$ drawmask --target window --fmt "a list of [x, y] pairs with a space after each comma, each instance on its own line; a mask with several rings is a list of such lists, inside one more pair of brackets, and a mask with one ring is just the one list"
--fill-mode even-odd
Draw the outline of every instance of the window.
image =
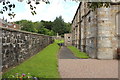
[[89, 17], [88, 20], [88, 22], [91, 22], [91, 17]]
[[70, 37], [68, 37], [68, 42], [70, 42]]
[[70, 37], [67, 38], [70, 39]]
[[14, 25], [14, 28], [16, 28], [16, 25]]

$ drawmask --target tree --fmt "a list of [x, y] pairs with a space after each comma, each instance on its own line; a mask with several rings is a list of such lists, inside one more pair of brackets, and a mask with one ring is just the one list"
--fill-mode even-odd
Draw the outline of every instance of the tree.
[[71, 23], [65, 23], [65, 33], [70, 33], [71, 29]]
[[56, 33], [52, 30], [50, 30], [46, 28], [43, 26], [42, 26], [38, 29], [38, 33], [47, 35], [52, 36], [56, 35], [54, 34]]
[[32, 32], [37, 32], [37, 31], [32, 22], [30, 21], [24, 20], [19, 21], [21, 22], [15, 22], [20, 24], [19, 25], [23, 26], [21, 28], [21, 30]]
[[37, 32], [35, 33], [43, 34], [51, 36], [55, 36], [57, 34], [52, 30], [48, 29], [43, 25], [45, 25], [47, 24], [42, 21], [40, 22], [33, 22], [25, 20], [20, 20], [22, 21], [16, 21], [15, 23], [20, 25], [21, 26], [22, 26], [21, 30], [32, 32]]
[[43, 22], [35, 22], [33, 23], [34, 27], [37, 31], [38, 33], [38, 30], [42, 28], [43, 26]]
[[44, 23], [43, 24], [45, 27], [46, 28], [50, 30], [52, 30], [53, 24], [53, 22], [49, 21], [42, 21], [44, 20], [40, 21]]
[[55, 32], [61, 34], [59, 35], [63, 35], [65, 31], [65, 23], [63, 19], [62, 20], [62, 16], [58, 16], [60, 17], [56, 17], [55, 21], [54, 19], [52, 30]]

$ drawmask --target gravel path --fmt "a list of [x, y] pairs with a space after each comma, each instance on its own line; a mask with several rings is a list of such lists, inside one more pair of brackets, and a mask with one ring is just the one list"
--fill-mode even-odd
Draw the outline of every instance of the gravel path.
[[62, 46], [59, 53], [59, 59], [77, 59], [70, 50], [66, 47]]
[[59, 59], [59, 71], [62, 78], [118, 78], [118, 60], [104, 60], [88, 59]]
[[[63, 78], [118, 78], [118, 60], [105, 60], [89, 59], [77, 59], [69, 49], [65, 47], [61, 47], [59, 54], [59, 69], [58, 67], [61, 77]], [[76, 79], [78, 80], [80, 79]]]

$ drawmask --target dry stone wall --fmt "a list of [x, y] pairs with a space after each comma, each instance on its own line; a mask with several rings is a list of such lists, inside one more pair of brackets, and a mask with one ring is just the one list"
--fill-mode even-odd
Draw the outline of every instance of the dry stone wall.
[[[34, 55], [44, 48], [48, 45], [52, 43], [53, 41], [52, 37], [38, 34], [27, 32], [15, 30], [11, 29], [3, 28], [0, 27], [0, 34], [2, 34], [0, 38], [0, 43], [3, 42], [2, 43], [0, 47], [1, 47], [2, 51], [0, 54], [1, 56], [2, 54], [2, 67], [3, 71], [20, 63]], [[2, 40], [1, 39], [2, 37]]]

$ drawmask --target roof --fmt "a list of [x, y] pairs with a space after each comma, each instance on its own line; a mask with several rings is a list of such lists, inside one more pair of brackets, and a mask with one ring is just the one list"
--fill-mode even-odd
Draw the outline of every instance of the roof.
[[[72, 22], [72, 24], [75, 18], [75, 16], [76, 16], [78, 11], [81, 6], [82, 2], [80, 2], [80, 3], [75, 14], [73, 19]], [[120, 5], [120, 2], [115, 3], [111, 2], [109, 3], [112, 5]]]
[[73, 24], [73, 20], [75, 19], [75, 15], [76, 16], [79, 9], [82, 3], [83, 2], [80, 2], [76, 12], [72, 21]]

